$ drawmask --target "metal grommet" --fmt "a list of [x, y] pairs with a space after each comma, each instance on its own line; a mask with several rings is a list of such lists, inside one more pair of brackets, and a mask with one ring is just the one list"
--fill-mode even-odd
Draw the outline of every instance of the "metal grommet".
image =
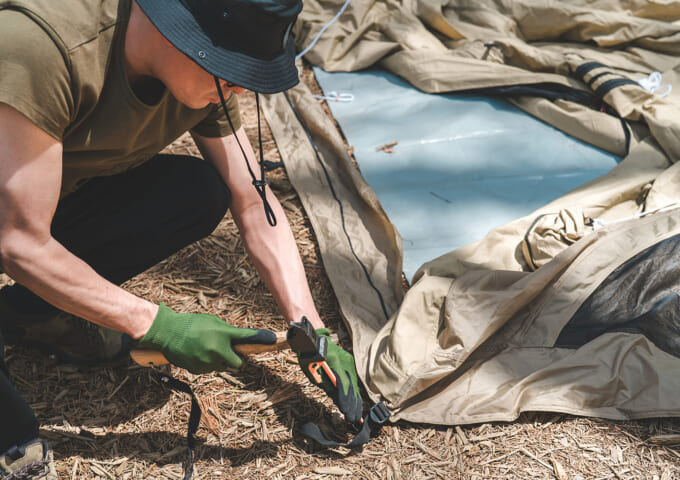
[[202, 59], [206, 58], [206, 52], [201, 50], [199, 51], [198, 52], [198, 57]]

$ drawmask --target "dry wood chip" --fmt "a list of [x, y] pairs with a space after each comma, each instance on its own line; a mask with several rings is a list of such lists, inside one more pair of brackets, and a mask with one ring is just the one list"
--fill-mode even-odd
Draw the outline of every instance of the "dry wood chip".
[[240, 396], [234, 400], [238, 403], [259, 403], [264, 401], [267, 397], [267, 393], [259, 393], [251, 392]]
[[508, 436], [508, 432], [503, 431], [501, 432], [496, 432], [485, 435], [477, 436], [473, 436], [469, 437], [469, 441], [474, 443], [475, 442], [479, 442], [488, 440], [500, 437], [506, 437]]
[[107, 401], [110, 401], [111, 399], [121, 388], [129, 379], [130, 378], [128, 374], [124, 379], [111, 393], [107, 398]]
[[88, 462], [91, 469], [92, 470], [99, 475], [101, 475], [112, 480], [115, 480], [115, 477], [105, 469], [97, 464], [92, 462]]
[[391, 454], [390, 459], [390, 467], [392, 471], [394, 479], [397, 480], [401, 480], [401, 469], [399, 465], [395, 456]]
[[623, 478], [622, 476], [624, 472], [620, 472], [615, 469], [613, 465], [608, 465], [611, 470], [614, 474], [617, 479], [622, 480], [623, 480]]
[[680, 444], [680, 434], [666, 434], [664, 435], [656, 435], [649, 438], [648, 441], [653, 444], [660, 445], [671, 445]]
[[[171, 465], [161, 469], [162, 474], [162, 478], [167, 479], [176, 480], [180, 480], [185, 476], [177, 470], [181, 469], [179, 466]], [[194, 470], [194, 475], [198, 476], [197, 468], [195, 465]]]
[[417, 462], [423, 459], [424, 457], [425, 456], [421, 453], [417, 453], [419, 454], [412, 455], [402, 460], [402, 464], [406, 465]]
[[416, 446], [420, 449], [425, 453], [431, 456], [437, 460], [443, 460], [442, 456], [436, 452], [422, 444], [420, 441], [416, 441], [418, 442], [415, 442]]
[[542, 429], [544, 429], [557, 422], [563, 418], [563, 415], [557, 415], [553, 417], [550, 420], [544, 424], [539, 427]]
[[69, 389], [67, 388], [65, 389], [64, 389], [59, 393], [55, 396], [53, 402], [55, 402], [55, 403], [61, 399], [69, 393]]
[[71, 480], [75, 480], [76, 476], [79, 466], [79, 459], [80, 458], [76, 457], [72, 470], [71, 476]]
[[462, 445], [467, 445], [471, 442], [469, 442], [465, 433], [460, 426], [455, 426], [456, 433], [461, 442]]
[[394, 141], [386, 144], [384, 144], [376, 148], [376, 152], [380, 151], [384, 151], [386, 153], [394, 153], [394, 150], [391, 149], [398, 144], [398, 141]]
[[266, 472], [266, 476], [269, 477], [286, 467], [287, 463], [282, 463], [270, 469]]
[[78, 368], [72, 365], [61, 365], [56, 367], [57, 371], [60, 373], [73, 373], [78, 372]]
[[[104, 467], [107, 466], [114, 466], [122, 464], [126, 462], [131, 458], [129, 457], [124, 457], [119, 459], [107, 461], [100, 461], [92, 459], [86, 461], [88, 462], [97, 464]], [[185, 449], [186, 451], [186, 446]]]
[[352, 475], [353, 471], [344, 468], [331, 466], [329, 467], [315, 467], [313, 470], [314, 473], [325, 475], [335, 475], [339, 476], [346, 475]]
[[495, 458], [493, 458], [478, 464], [480, 466], [481, 466], [497, 462], [501, 460], [511, 456], [519, 452], [521, 450], [513, 450], [513, 451]]
[[231, 383], [240, 387], [245, 387], [245, 385], [242, 381], [231, 375], [225, 372], [218, 372], [217, 375]]
[[207, 306], [207, 301], [205, 295], [202, 291], [199, 291], [197, 295], [198, 302], [201, 307], [206, 308]]
[[553, 467], [555, 476], [558, 480], [569, 480], [566, 472], [564, 468], [560, 462], [558, 461], [551, 455], [551, 463]]
[[622, 450], [617, 446], [612, 446], [614, 447], [610, 447], [610, 455], [611, 461], [615, 464], [619, 464], [623, 463], [623, 459]]
[[554, 472], [554, 468], [550, 465], [540, 459], [535, 455], [530, 452], [524, 448], [520, 448], [519, 451], [533, 459], [545, 467]]
[[187, 447], [183, 445], [174, 448], [168, 452], [167, 452], [159, 457], [159, 460], [164, 460], [169, 459], [177, 455], [184, 454], [186, 451]]

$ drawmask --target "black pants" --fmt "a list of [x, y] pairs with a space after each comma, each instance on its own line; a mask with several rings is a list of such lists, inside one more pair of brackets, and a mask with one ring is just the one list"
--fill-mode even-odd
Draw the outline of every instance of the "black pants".
[[[193, 242], [210, 234], [224, 216], [230, 204], [231, 195], [215, 168], [207, 162], [188, 156], [158, 155], [140, 167], [115, 176], [95, 178], [59, 202], [52, 224], [52, 233], [55, 239], [113, 283], [120, 284], [140, 273]], [[0, 333], [0, 454], [15, 445], [19, 445], [37, 437], [38, 423], [30, 407], [9, 382], [7, 369], [3, 359], [2, 335]], [[22, 286], [10, 287], [8, 293], [16, 303], [32, 310], [53, 308]]]

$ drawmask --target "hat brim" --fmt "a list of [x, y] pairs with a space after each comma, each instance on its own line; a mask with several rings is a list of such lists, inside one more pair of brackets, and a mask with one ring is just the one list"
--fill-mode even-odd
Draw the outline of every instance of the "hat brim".
[[161, 34], [175, 47], [204, 69], [213, 75], [239, 86], [260, 93], [277, 93], [288, 89], [299, 83], [298, 73], [295, 64], [295, 47], [293, 39], [289, 38], [284, 52], [275, 58], [268, 60], [260, 59], [213, 45], [212, 41], [203, 31], [193, 16], [179, 1], [157, 0], [137, 0], [137, 3]]

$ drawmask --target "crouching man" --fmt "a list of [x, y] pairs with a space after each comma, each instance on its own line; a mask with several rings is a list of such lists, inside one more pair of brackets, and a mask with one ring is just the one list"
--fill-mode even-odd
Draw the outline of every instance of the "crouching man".
[[[212, 315], [180, 313], [133, 295], [117, 286], [212, 231], [229, 208], [254, 265], [289, 323], [306, 316], [321, 335], [329, 335], [314, 305], [297, 248], [283, 210], [264, 183], [260, 166], [241, 125], [236, 95], [247, 89], [265, 94], [283, 91], [298, 83], [291, 28], [301, 8], [300, 0], [0, 0], [0, 266], [16, 283], [0, 290], [0, 474], [7, 478], [56, 478], [49, 448], [38, 437], [38, 423], [31, 409], [10, 382], [7, 367], [2, 359], [3, 345], [35, 345], [65, 361], [88, 364], [107, 363], [126, 357], [134, 344], [161, 351], [173, 364], [197, 373], [240, 367], [242, 359], [232, 351], [231, 344], [274, 342], [270, 331], [234, 327]], [[327, 362], [338, 378], [337, 389], [328, 382], [322, 384], [351, 423], [361, 418], [361, 402], [353, 357], [330, 341]], [[158, 151], [189, 130], [206, 160], [178, 155], [159, 155]]]

